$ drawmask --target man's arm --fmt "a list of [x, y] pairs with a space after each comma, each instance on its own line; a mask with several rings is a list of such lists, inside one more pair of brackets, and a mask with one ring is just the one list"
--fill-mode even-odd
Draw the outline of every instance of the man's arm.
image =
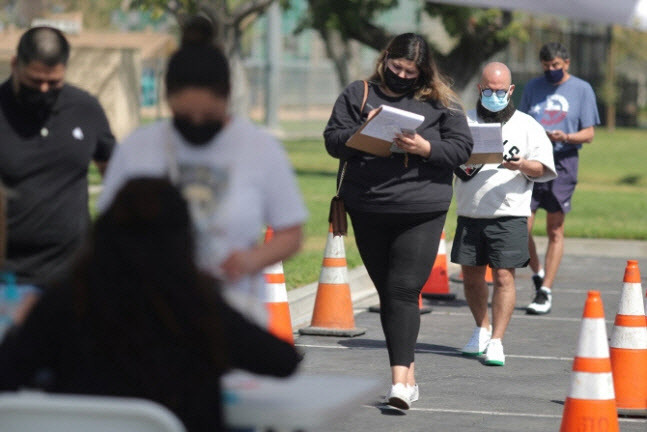
[[520, 157], [517, 158], [506, 160], [502, 163], [502, 167], [512, 170], [518, 170], [524, 174], [528, 177], [533, 178], [540, 177], [544, 175], [546, 168], [541, 162], [534, 160], [530, 160]]
[[594, 127], [590, 126], [582, 129], [577, 132], [568, 134], [560, 130], [557, 130], [547, 133], [552, 142], [562, 142], [568, 144], [575, 145], [587, 143], [592, 143], [594, 136]]

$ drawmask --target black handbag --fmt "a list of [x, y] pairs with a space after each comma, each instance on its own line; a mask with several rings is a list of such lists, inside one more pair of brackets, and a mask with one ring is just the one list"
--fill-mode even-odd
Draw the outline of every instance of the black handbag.
[[[344, 161], [341, 171], [336, 194], [331, 201], [328, 221], [332, 226], [332, 230], [333, 236], [343, 236], [347, 235], [347, 219], [346, 212], [343, 200], [339, 195], [347, 167], [347, 161]], [[363, 111], [368, 97], [368, 82], [364, 80], [364, 95], [360, 109], [360, 113]]]

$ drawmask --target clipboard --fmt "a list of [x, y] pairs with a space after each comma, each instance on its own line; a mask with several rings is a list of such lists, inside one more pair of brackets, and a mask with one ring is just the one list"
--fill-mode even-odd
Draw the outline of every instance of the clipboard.
[[500, 123], [482, 123], [470, 122], [468, 125], [472, 134], [474, 145], [472, 153], [466, 164], [502, 163], [503, 159], [503, 150], [502, 127]]
[[381, 157], [389, 157], [392, 153], [391, 147], [393, 143], [393, 137], [403, 129], [416, 129], [424, 120], [424, 116], [414, 113], [385, 105], [381, 105], [375, 115], [361, 126], [351, 137], [346, 143], [347, 146], [353, 148]]

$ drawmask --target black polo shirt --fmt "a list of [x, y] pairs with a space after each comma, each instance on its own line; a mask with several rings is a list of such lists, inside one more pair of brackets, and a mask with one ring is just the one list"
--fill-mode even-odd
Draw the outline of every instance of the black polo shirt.
[[43, 120], [24, 110], [16, 100], [9, 78], [0, 87], [0, 177], [9, 191], [7, 223], [8, 233], [6, 269], [15, 272], [20, 282], [38, 284], [54, 275], [77, 249], [89, 225], [87, 170], [91, 161], [105, 162], [109, 159], [115, 143], [106, 116], [97, 99], [81, 89], [64, 84], [49, 116]]

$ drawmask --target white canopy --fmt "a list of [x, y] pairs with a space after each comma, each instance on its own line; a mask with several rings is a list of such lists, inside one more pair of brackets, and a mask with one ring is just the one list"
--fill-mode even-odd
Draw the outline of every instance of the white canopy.
[[509, 10], [521, 10], [532, 12], [559, 15], [578, 20], [608, 24], [617, 24], [642, 30], [647, 30], [647, 0], [434, 0], [429, 2], [447, 3], [462, 6], [498, 8]]

